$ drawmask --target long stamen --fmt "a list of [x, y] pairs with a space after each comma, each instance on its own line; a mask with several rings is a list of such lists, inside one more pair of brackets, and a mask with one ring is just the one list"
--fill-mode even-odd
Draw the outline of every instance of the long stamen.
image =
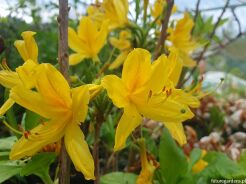
[[12, 131], [18, 134], [23, 135], [23, 133], [21, 131], [17, 130], [10, 125], [4, 120], [2, 121], [4, 125], [10, 129]]

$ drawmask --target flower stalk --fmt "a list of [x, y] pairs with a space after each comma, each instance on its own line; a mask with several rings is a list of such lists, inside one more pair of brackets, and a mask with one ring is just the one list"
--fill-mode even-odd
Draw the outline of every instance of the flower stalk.
[[[64, 77], [68, 82], [69, 83], [70, 82], [69, 78], [68, 69], [69, 71], [68, 56], [68, 0], [59, 0], [59, 15], [57, 19], [58, 23], [59, 31], [59, 40], [58, 57], [58, 61], [60, 69], [60, 71]], [[70, 162], [71, 162], [67, 152], [66, 149], [64, 142], [64, 138], [62, 138], [61, 143], [61, 149], [59, 161], [60, 161], [59, 182], [59, 184], [66, 184], [70, 183]]]

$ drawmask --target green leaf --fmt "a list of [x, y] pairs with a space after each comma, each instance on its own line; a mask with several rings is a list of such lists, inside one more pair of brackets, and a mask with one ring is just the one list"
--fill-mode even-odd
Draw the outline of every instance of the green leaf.
[[26, 111], [26, 112], [23, 117], [22, 120], [22, 125], [25, 129], [26, 130], [30, 130], [40, 124], [40, 122], [42, 119], [42, 117], [35, 113], [31, 111], [27, 110]]
[[242, 170], [243, 169], [246, 174], [246, 151], [243, 151], [240, 156], [240, 159], [238, 160], [239, 168], [240, 166]]
[[100, 184], [134, 184], [136, 183], [137, 175], [135, 174], [129, 173], [117, 172], [113, 172], [108, 174], [107, 174], [101, 177], [100, 180]]
[[44, 183], [49, 184], [53, 183], [49, 175], [49, 167], [52, 162], [54, 162], [55, 158], [56, 158], [56, 154], [54, 153], [40, 153], [32, 157], [31, 161], [27, 163], [25, 167], [21, 170], [20, 174], [23, 176], [27, 176], [33, 174], [34, 174], [40, 177]]
[[224, 153], [212, 151], [212, 152], [207, 153], [205, 157], [204, 156], [204, 160], [208, 162], [208, 166], [196, 176], [197, 178], [197, 182], [198, 184], [207, 183], [212, 178], [232, 179], [234, 179], [246, 176], [245, 174], [238, 164], [226, 156]]
[[176, 184], [181, 176], [183, 176], [187, 173], [188, 165], [187, 160], [183, 152], [177, 145], [166, 128], [164, 131], [160, 144], [159, 156], [160, 162], [160, 169], [163, 176], [165, 177], [166, 183], [171, 184]]
[[0, 183], [1, 183], [5, 181], [13, 176], [14, 176], [20, 172], [22, 168], [21, 166], [17, 166], [5, 165], [0, 165]]
[[195, 164], [200, 158], [202, 153], [201, 149], [197, 148], [195, 148], [191, 151], [190, 155], [189, 168], [188, 170], [191, 171], [192, 168]]
[[0, 150], [10, 150], [15, 142], [16, 142], [17, 139], [16, 136], [10, 136], [12, 137], [1, 138], [0, 141]]

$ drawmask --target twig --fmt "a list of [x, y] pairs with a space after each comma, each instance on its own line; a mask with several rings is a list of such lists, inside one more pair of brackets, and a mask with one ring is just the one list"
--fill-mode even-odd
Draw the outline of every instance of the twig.
[[[195, 25], [199, 14], [199, 9], [200, 1], [202, 0], [197, 0], [195, 13], [194, 18], [194, 23]], [[195, 26], [194, 25], [191, 32], [193, 33], [194, 31]]]
[[231, 11], [234, 17], [236, 22], [237, 22], [238, 26], [239, 34], [243, 33], [242, 32], [241, 24], [235, 12], [235, 8], [231, 8]]
[[[69, 71], [68, 58], [68, 0], [59, 0], [59, 15], [57, 19], [58, 23], [59, 31], [59, 41], [58, 58], [58, 62], [60, 67], [60, 71], [69, 83], [70, 83], [68, 69]], [[59, 184], [69, 184], [70, 182], [70, 162], [71, 162], [65, 147], [64, 138], [62, 138], [61, 143], [61, 151], [59, 160], [60, 162], [59, 180]]]
[[156, 47], [154, 55], [154, 60], [158, 58], [158, 57], [162, 51], [164, 47], [165, 42], [167, 35], [167, 31], [169, 19], [171, 15], [172, 9], [174, 4], [174, 0], [167, 0], [167, 3], [166, 7], [163, 7], [162, 16], [161, 24], [162, 23], [161, 33]]
[[[221, 13], [216, 22], [212, 31], [209, 35], [208, 38], [208, 42], [204, 47], [202, 51], [198, 57], [196, 58], [197, 62], [197, 66], [203, 58], [204, 55], [207, 50], [214, 35], [224, 14], [229, 4], [230, 0], [227, 0], [223, 8]], [[194, 67], [191, 71], [187, 78], [185, 79], [181, 82], [180, 83], [180, 87], [184, 85], [190, 78], [192, 76], [196, 69], [196, 67]]]
[[101, 111], [98, 110], [96, 113], [96, 116], [95, 131], [94, 143], [93, 150], [93, 155], [95, 166], [95, 173], [96, 181], [95, 179], [94, 184], [99, 184], [100, 178], [100, 171], [99, 154], [99, 149], [100, 133], [100, 129], [102, 124], [104, 120], [104, 117]]
[[[220, 7], [222, 6], [218, 7], [210, 8], [203, 9], [200, 9], [201, 12], [210, 11], [220, 10], [220, 9], [224, 8], [224, 6]], [[246, 3], [241, 3], [239, 4], [229, 5], [225, 8], [232, 8], [233, 9], [237, 7], [246, 6]], [[195, 11], [197, 10], [193, 10], [191, 11]]]

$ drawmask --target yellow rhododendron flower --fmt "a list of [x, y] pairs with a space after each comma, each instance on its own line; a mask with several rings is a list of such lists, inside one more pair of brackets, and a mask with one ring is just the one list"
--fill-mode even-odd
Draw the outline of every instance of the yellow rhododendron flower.
[[23, 40], [16, 40], [14, 43], [14, 44], [18, 51], [24, 61], [31, 60], [35, 62], [36, 63], [38, 63], [38, 47], [34, 38], [32, 37], [37, 33], [35, 32], [30, 31], [26, 31], [21, 34]]
[[132, 50], [131, 43], [129, 40], [131, 36], [131, 34], [127, 31], [121, 31], [119, 37], [119, 39], [115, 38], [116, 37], [111, 37], [109, 41], [110, 41], [111, 45], [120, 50], [121, 52], [118, 56], [109, 67], [110, 70], [117, 68], [121, 65], [122, 65], [130, 51]]
[[89, 6], [87, 10], [88, 14], [88, 15], [92, 20], [97, 21], [99, 25], [101, 24], [103, 20], [109, 20], [109, 29], [112, 30], [112, 29], [124, 27], [128, 22], [128, 17], [127, 19], [128, 12], [129, 7], [128, 0], [103, 0], [103, 2], [98, 4], [95, 6]]
[[183, 18], [177, 22], [175, 29], [169, 28], [169, 33], [168, 40], [171, 41], [173, 47], [175, 47], [179, 52], [180, 57], [183, 61], [183, 65], [189, 67], [194, 67], [196, 64], [196, 62], [192, 59], [190, 55], [198, 46], [198, 44], [194, 41], [192, 40], [191, 33], [194, 23], [192, 19], [190, 17], [188, 13], [185, 13]]
[[76, 53], [71, 54], [69, 57], [69, 64], [71, 65], [75, 65], [79, 63], [84, 59], [87, 58], [91, 58], [95, 60], [96, 60], [98, 56], [97, 56], [100, 51], [104, 45], [105, 44], [108, 32], [108, 21], [104, 22], [100, 28], [101, 29], [98, 29], [96, 23], [91, 20], [90, 18], [86, 17], [82, 17], [82, 18], [78, 27], [77, 34], [70, 26], [68, 29], [68, 42], [69, 46], [72, 50], [76, 52]]
[[86, 179], [95, 179], [94, 174], [94, 162], [84, 136], [80, 128], [80, 123], [84, 121], [87, 113], [90, 96], [88, 86], [82, 86], [70, 89], [70, 88], [66, 80], [56, 68], [49, 64], [41, 64], [37, 70], [36, 77], [36, 91], [30, 90], [22, 86], [17, 86], [11, 89], [10, 96], [16, 103], [38, 114], [47, 119], [47, 121], [30, 130], [27, 135], [24, 136], [15, 143], [10, 153], [10, 159], [13, 160], [20, 159], [27, 156], [31, 156], [42, 149], [44, 146], [57, 141], [64, 137], [66, 149], [77, 170], [83, 173]]
[[192, 172], [194, 173], [198, 173], [202, 171], [208, 164], [208, 162], [204, 161], [203, 158], [206, 154], [207, 152], [204, 150], [202, 150], [202, 153], [200, 158], [195, 164], [192, 168]]
[[136, 184], [150, 184], [154, 183], [152, 181], [153, 179], [154, 173], [156, 169], [159, 165], [155, 160], [148, 159], [147, 155], [146, 146], [145, 148], [145, 143], [144, 139], [141, 139], [139, 142], [140, 150], [140, 154], [141, 164], [142, 168], [140, 173], [137, 179]]
[[[167, 4], [166, 0], [156, 0], [153, 7], [151, 7], [151, 14], [154, 18], [155, 19], [161, 16], [162, 12], [163, 12], [163, 7], [164, 9]], [[177, 11], [177, 7], [175, 4], [172, 9], [172, 13], [175, 13]], [[160, 21], [157, 21], [157, 23], [160, 23]]]
[[[192, 108], [198, 108], [200, 104], [199, 99], [191, 93], [185, 91], [180, 89], [176, 89], [175, 86], [177, 85], [182, 69], [182, 62], [179, 57], [178, 53], [175, 49], [171, 49], [168, 57], [167, 58], [164, 54], [158, 59], [161, 59], [163, 63], [159, 68], [159, 72], [163, 73], [163, 71], [170, 71], [166, 74], [168, 79], [163, 90], [165, 92], [169, 95], [168, 98], [178, 102], [178, 103], [186, 105]], [[175, 122], [170, 122], [166, 121], [168, 122], [164, 122], [164, 124], [171, 134], [174, 139], [181, 145], [187, 144], [186, 143], [186, 138], [182, 122], [179, 121]], [[165, 68], [169, 68], [168, 70]]]
[[[19, 85], [23, 85], [28, 88], [32, 88], [34, 85], [34, 79], [33, 72], [34, 74], [34, 69], [38, 64], [38, 48], [35, 39], [32, 37], [37, 33], [30, 31], [26, 31], [21, 34], [24, 40], [16, 40], [14, 44], [18, 51], [24, 61], [24, 64], [16, 69], [16, 72], [10, 70], [5, 60], [1, 66], [0, 77], [0, 84], [4, 86], [6, 88], [11, 89], [16, 86]], [[4, 115], [8, 109], [12, 107], [14, 103], [13, 99], [9, 98], [3, 105], [0, 109], [0, 115]]]
[[129, 135], [136, 127], [140, 125], [144, 116], [151, 119], [162, 122], [182, 122], [193, 117], [193, 114], [189, 108], [188, 105], [180, 103], [176, 100], [168, 97], [172, 94], [172, 91], [168, 91], [164, 88], [168, 83], [168, 74], [173, 67], [173, 63], [168, 61], [164, 55], [161, 56], [151, 64], [151, 55], [147, 50], [141, 49], [134, 49], [128, 56], [123, 66], [122, 78], [112, 75], [105, 76], [102, 80], [102, 85], [107, 91], [108, 95], [116, 106], [120, 108], [124, 108], [124, 112], [118, 124], [116, 131], [115, 143], [114, 150], [116, 151], [124, 148], [126, 140]]

